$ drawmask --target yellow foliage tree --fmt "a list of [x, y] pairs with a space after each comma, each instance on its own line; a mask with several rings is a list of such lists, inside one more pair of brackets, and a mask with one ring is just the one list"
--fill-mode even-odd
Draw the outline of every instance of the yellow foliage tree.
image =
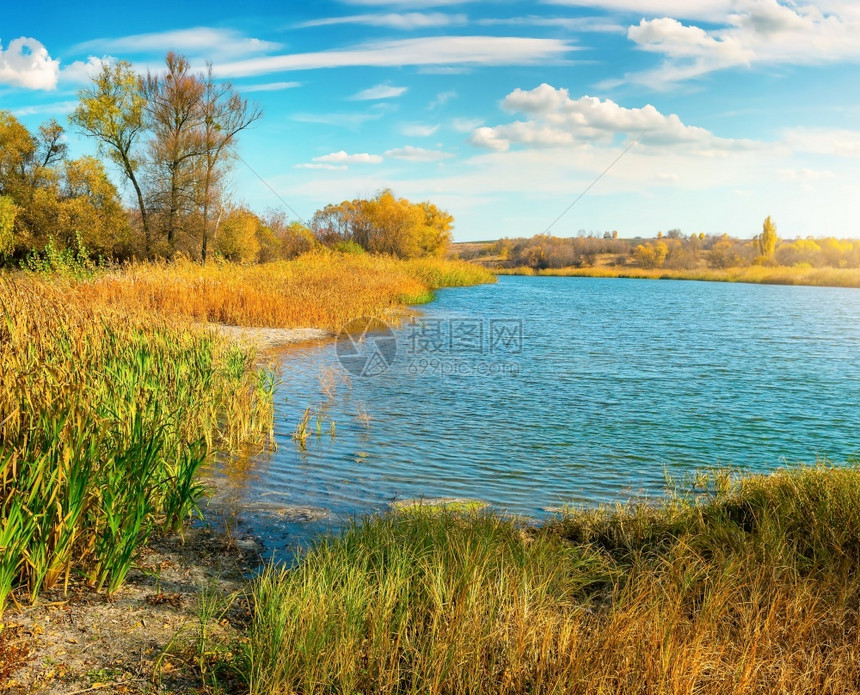
[[129, 256], [132, 249], [131, 227], [117, 191], [108, 178], [102, 163], [90, 156], [64, 163], [63, 199], [60, 205], [60, 218], [62, 222], [62, 231], [66, 245], [71, 245], [76, 238], [80, 238], [89, 250], [117, 256]]
[[764, 221], [762, 233], [755, 238], [760, 254], [767, 258], [772, 257], [775, 251], [778, 239], [776, 228], [769, 215]]
[[668, 254], [669, 249], [666, 243], [662, 241], [657, 242], [637, 245], [633, 252], [633, 258], [638, 265], [644, 268], [660, 268], [664, 263]]
[[453, 216], [428, 202], [414, 204], [404, 198], [398, 198], [389, 190], [384, 190], [371, 199], [358, 199], [328, 206], [315, 214], [312, 225], [318, 240], [332, 245], [342, 242], [355, 242], [367, 251], [392, 255], [404, 258], [439, 255], [443, 253], [451, 238]]
[[130, 63], [126, 61], [118, 61], [114, 63], [105, 62], [95, 77], [91, 86], [78, 92], [79, 104], [69, 119], [85, 135], [93, 138], [98, 142], [100, 150], [108, 156], [120, 169], [132, 185], [137, 199], [147, 252], [153, 241], [150, 233], [148, 211], [139, 177], [142, 162], [139, 145], [145, 131], [145, 110], [146, 102], [141, 80]]
[[232, 261], [246, 263], [254, 262], [258, 260], [261, 248], [260, 237], [264, 229], [262, 221], [252, 212], [244, 208], [239, 208], [229, 213], [219, 227], [216, 239], [216, 250], [225, 258]]
[[14, 223], [17, 211], [17, 207], [9, 196], [0, 196], [0, 255], [4, 255], [10, 253], [14, 247]]

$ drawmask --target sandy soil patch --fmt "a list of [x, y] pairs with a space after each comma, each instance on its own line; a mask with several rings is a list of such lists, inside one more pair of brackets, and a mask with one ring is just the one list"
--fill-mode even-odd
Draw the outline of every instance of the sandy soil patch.
[[36, 606], [27, 606], [23, 596], [20, 610], [13, 605], [4, 613], [0, 635], [0, 692], [14, 694], [68, 695], [80, 692], [145, 694], [203, 692], [199, 666], [213, 655], [200, 656], [197, 640], [201, 632], [201, 602], [207, 594], [216, 610], [208, 622], [209, 644], [226, 649], [239, 638], [251, 612], [242, 591], [244, 578], [259, 562], [260, 547], [253, 539], [231, 539], [205, 528], [186, 529], [184, 543], [179, 535], [152, 540], [141, 555], [126, 584], [111, 598], [93, 591], [82, 584], [73, 586], [65, 598], [61, 591], [45, 592]]
[[309, 328], [296, 328], [288, 329], [274, 328], [230, 326], [221, 324], [210, 324], [212, 329], [232, 339], [246, 341], [251, 343], [262, 349], [268, 349], [305, 342], [327, 340], [334, 337], [334, 333], [325, 329]]

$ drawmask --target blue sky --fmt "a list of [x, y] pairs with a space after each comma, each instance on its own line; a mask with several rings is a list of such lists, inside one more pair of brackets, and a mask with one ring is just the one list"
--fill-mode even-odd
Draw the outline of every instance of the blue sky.
[[[530, 235], [542, 232], [633, 140], [637, 143], [551, 231], [563, 237], [586, 231], [618, 230], [622, 236], [650, 235], [671, 229], [752, 237], [770, 213], [784, 238], [811, 235], [860, 236], [855, 203], [860, 194], [860, 6], [855, 0], [567, 0], [482, 2], [349, 0], [310, 3], [212, 0], [205, 9], [161, 0], [131, 4], [124, 14], [94, 11], [91, 4], [69, 0], [7, 4], [0, 27], [0, 104], [33, 128], [51, 116], [64, 123], [87, 76], [102, 60], [126, 59], [142, 69], [158, 70], [167, 49], [184, 53], [199, 67], [212, 60], [216, 72], [262, 106], [265, 118], [242, 137], [241, 156], [305, 219], [326, 203], [370, 195], [385, 187], [413, 200], [429, 199], [455, 214], [457, 241]], [[241, 162], [232, 176], [232, 197], [262, 211], [281, 203]], [[69, 132], [72, 154], [91, 152], [91, 144]]]

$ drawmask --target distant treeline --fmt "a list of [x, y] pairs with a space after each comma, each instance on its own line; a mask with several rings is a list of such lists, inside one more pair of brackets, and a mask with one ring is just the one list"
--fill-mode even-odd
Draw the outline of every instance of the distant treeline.
[[[72, 128], [98, 143], [98, 157], [69, 158], [64, 127], [53, 119], [32, 133], [9, 112], [0, 110], [0, 260], [15, 262], [40, 254], [74, 250], [114, 260], [168, 258], [177, 253], [203, 261], [216, 255], [235, 261], [254, 262], [294, 257], [320, 244], [341, 246], [343, 250], [384, 252], [404, 258], [440, 254], [449, 242], [453, 217], [429, 203], [414, 204], [386, 190], [368, 200], [348, 201], [319, 210], [308, 227], [278, 210], [260, 215], [229, 198], [227, 177], [238, 158], [238, 135], [263, 116], [259, 108], [243, 99], [230, 83], [216, 80], [211, 67], [196, 74], [185, 57], [170, 52], [163, 72], [139, 74], [125, 61], [104, 64], [89, 86], [78, 92], [79, 101], [69, 119]], [[133, 205], [127, 207], [107, 170], [119, 175]]]
[[459, 252], [461, 258], [505, 268], [528, 267], [534, 270], [618, 266], [658, 269], [692, 270], [702, 268], [723, 269], [757, 265], [774, 266], [850, 268], [860, 267], [860, 240], [832, 238], [782, 240], [778, 238], [775, 226], [769, 216], [764, 222], [761, 234], [751, 239], [740, 239], [727, 235], [684, 234], [677, 228], [651, 239], [626, 239], [609, 232], [602, 235], [583, 235], [567, 238], [539, 235], [529, 238], [506, 238], [492, 243], [463, 245]]

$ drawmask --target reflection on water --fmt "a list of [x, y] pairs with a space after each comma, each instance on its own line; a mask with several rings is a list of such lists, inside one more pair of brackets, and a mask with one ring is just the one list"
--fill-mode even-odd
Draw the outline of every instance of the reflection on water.
[[860, 344], [860, 290], [585, 278], [502, 277], [498, 285], [443, 291], [416, 321], [396, 327], [397, 355], [388, 371], [373, 377], [352, 377], [339, 366], [334, 344], [304, 346], [281, 353], [282, 383], [276, 395], [276, 451], [268, 459], [231, 463], [232, 499], [243, 527], [263, 536], [269, 548], [277, 552], [353, 516], [384, 509], [397, 500], [423, 497], [481, 499], [501, 510], [539, 517], [566, 503], [592, 504], [660, 493], [666, 476], [720, 464], [762, 471], [790, 462], [825, 456], [841, 461], [857, 451], [855, 431], [860, 415], [860, 380], [856, 363]]

